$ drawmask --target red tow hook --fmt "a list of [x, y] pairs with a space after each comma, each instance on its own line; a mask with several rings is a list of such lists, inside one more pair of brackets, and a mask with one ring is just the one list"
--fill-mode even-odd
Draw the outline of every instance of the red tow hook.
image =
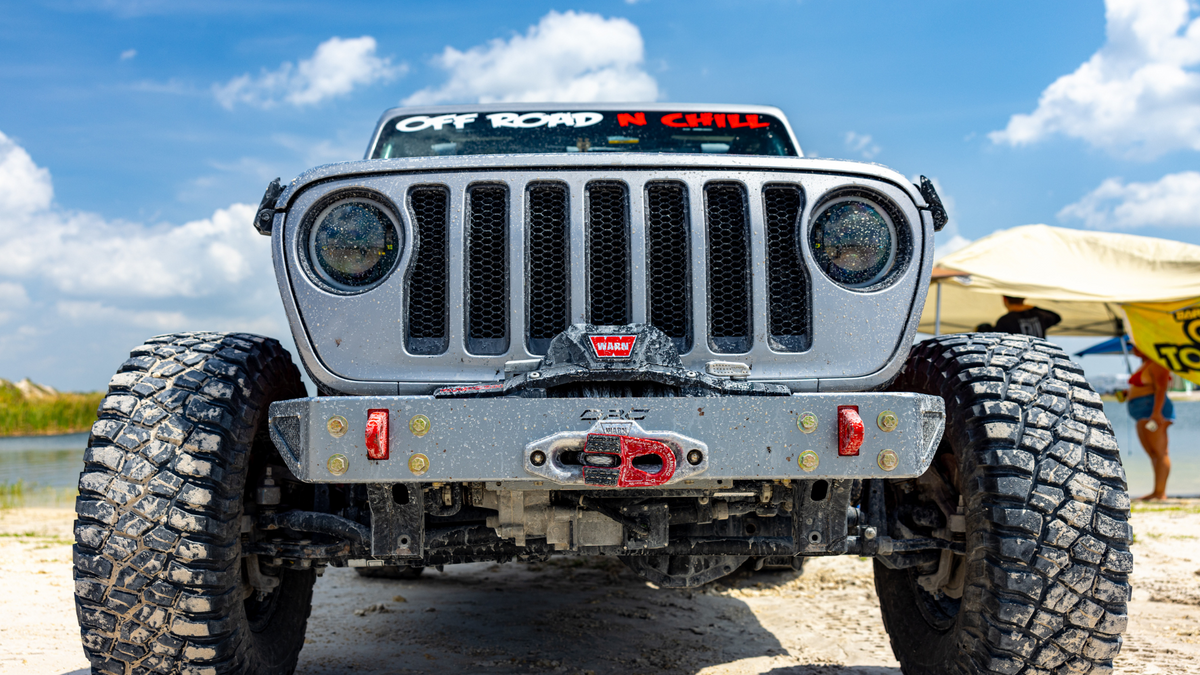
[[[637, 437], [602, 434], [589, 434], [581, 458], [585, 483], [590, 485], [624, 487], [651, 487], [665, 484], [672, 477], [676, 467], [676, 458], [670, 447], [659, 441]], [[655, 471], [650, 473], [633, 465], [638, 458], [656, 456], [662, 465]]]
[[857, 406], [838, 406], [838, 413], [839, 442], [838, 451], [839, 456], [857, 456], [863, 443], [865, 431], [864, 423], [859, 415]]

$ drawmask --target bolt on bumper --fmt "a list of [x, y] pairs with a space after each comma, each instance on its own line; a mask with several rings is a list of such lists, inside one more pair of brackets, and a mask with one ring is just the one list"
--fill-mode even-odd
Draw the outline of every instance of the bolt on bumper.
[[[629, 443], [669, 448], [675, 461], [656, 450], [672, 471], [652, 484], [667, 487], [718, 487], [732, 480], [844, 478], [902, 478], [919, 476], [928, 468], [944, 429], [944, 403], [939, 397], [908, 393], [809, 393], [775, 397], [702, 397], [573, 399], [498, 398], [494, 399], [448, 399], [419, 396], [321, 397], [282, 401], [271, 404], [269, 427], [272, 440], [295, 477], [307, 482], [355, 483], [424, 482], [504, 482], [507, 489], [596, 488], [584, 475], [585, 464], [601, 467], [586, 449], [589, 437], [603, 434]], [[850, 405], [857, 406], [867, 424], [858, 455], [839, 456], [838, 409]], [[366, 437], [369, 410], [388, 409], [388, 459], [369, 459]]]

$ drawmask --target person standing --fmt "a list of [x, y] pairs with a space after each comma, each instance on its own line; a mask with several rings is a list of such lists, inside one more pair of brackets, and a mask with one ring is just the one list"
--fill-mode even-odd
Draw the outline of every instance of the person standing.
[[1028, 335], [1045, 339], [1047, 329], [1061, 322], [1061, 316], [1054, 312], [1042, 309], [1026, 303], [1023, 297], [1003, 296], [1003, 301], [1008, 313], [997, 320], [994, 329], [999, 332]]
[[1171, 466], [1168, 450], [1168, 439], [1167, 430], [1175, 418], [1173, 405], [1166, 393], [1172, 377], [1170, 371], [1150, 359], [1134, 346], [1133, 353], [1143, 360], [1142, 366], [1130, 377], [1126, 403], [1129, 414], [1136, 422], [1137, 435], [1141, 444], [1151, 461], [1154, 475], [1154, 490], [1140, 500], [1160, 500], [1166, 498], [1166, 485]]

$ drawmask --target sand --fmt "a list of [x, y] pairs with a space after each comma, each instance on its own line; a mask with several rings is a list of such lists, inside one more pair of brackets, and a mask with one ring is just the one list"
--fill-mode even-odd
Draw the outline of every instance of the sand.
[[[882, 627], [869, 562], [849, 556], [812, 561], [803, 573], [741, 573], [709, 587], [684, 591], [659, 589], [631, 575], [617, 560], [564, 558], [541, 564], [465, 565], [430, 571], [416, 581], [396, 581], [360, 578], [350, 569], [329, 569], [320, 581], [297, 675], [348, 673], [697, 673], [705, 675], [900, 674]], [[79, 674], [87, 673], [74, 616], [70, 562], [71, 511], [52, 509], [12, 509], [0, 513], [0, 673]], [[1125, 645], [1117, 661], [1117, 672], [1143, 674], [1200, 672], [1200, 500], [1176, 500], [1134, 508], [1134, 593]]]

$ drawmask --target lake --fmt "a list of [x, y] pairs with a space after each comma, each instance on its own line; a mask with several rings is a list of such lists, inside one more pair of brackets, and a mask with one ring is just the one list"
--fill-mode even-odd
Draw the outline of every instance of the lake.
[[[28, 484], [35, 483], [39, 486], [61, 488], [75, 486], [82, 467], [82, 457], [88, 436], [87, 432], [58, 436], [0, 438], [0, 484], [13, 483], [22, 479]], [[1175, 403], [1177, 422], [1169, 430], [1170, 450], [1173, 466], [1167, 490], [1173, 496], [1200, 496], [1200, 400]], [[1153, 477], [1149, 460], [1138, 442], [1133, 422], [1122, 404], [1106, 402], [1105, 411], [1113, 425], [1128, 478], [1131, 494], [1136, 497], [1151, 492]]]

